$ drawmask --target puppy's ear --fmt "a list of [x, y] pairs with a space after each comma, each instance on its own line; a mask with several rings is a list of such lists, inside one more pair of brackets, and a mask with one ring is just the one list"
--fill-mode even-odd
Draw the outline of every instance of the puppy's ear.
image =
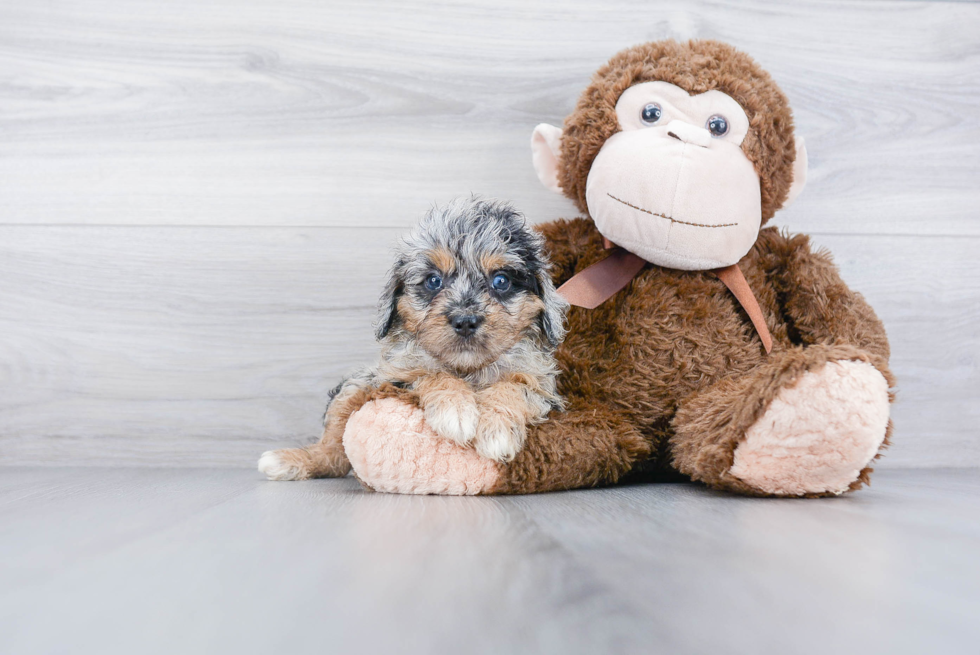
[[564, 338], [566, 332], [565, 325], [565, 318], [569, 305], [565, 299], [558, 295], [552, 281], [548, 270], [544, 267], [535, 278], [534, 292], [540, 297], [545, 307], [538, 319], [541, 332], [552, 347], [556, 347]]
[[390, 271], [383, 291], [379, 300], [378, 309], [378, 316], [376, 324], [376, 338], [380, 340], [386, 337], [398, 318], [397, 303], [402, 294], [403, 287], [399, 273], [402, 262], [398, 261]]

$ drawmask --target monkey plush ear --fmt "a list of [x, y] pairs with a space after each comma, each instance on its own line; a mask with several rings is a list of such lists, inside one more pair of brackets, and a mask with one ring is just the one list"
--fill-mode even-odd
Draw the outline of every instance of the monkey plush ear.
[[782, 208], [786, 208], [792, 204], [805, 187], [808, 168], [808, 162], [807, 153], [803, 136], [795, 135], [794, 138], [796, 145], [796, 155], [793, 166], [793, 180], [786, 199], [782, 205]]
[[551, 125], [542, 123], [535, 127], [531, 140], [532, 159], [535, 170], [542, 184], [550, 190], [561, 193], [561, 188], [558, 181], [558, 171], [561, 149], [560, 141], [562, 134], [562, 129]]

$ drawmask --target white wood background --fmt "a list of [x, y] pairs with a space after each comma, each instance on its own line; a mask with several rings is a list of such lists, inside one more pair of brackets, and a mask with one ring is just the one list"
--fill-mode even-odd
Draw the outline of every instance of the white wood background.
[[571, 203], [540, 188], [530, 164], [528, 137], [537, 122], [560, 123], [595, 69], [621, 47], [651, 39], [705, 37], [727, 40], [754, 55], [787, 91], [809, 148], [811, 175], [807, 191], [776, 223], [811, 235], [834, 252], [848, 282], [867, 296], [888, 326], [899, 383], [895, 441], [885, 466], [979, 466], [980, 453], [980, 4], [942, 2], [534, 2], [507, 0], [429, 3], [304, 0], [55, 1], [0, 4], [0, 463], [250, 465], [267, 446], [305, 442], [316, 435], [325, 392], [343, 372], [375, 355], [369, 324], [391, 244], [430, 204], [472, 191], [512, 199], [537, 222], [576, 214]]

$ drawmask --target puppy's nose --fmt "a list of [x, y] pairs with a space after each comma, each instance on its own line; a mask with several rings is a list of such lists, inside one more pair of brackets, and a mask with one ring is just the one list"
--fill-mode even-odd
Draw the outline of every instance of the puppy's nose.
[[475, 332], [483, 321], [485, 317], [474, 315], [463, 315], [450, 317], [450, 322], [455, 332], [461, 336], [467, 337]]

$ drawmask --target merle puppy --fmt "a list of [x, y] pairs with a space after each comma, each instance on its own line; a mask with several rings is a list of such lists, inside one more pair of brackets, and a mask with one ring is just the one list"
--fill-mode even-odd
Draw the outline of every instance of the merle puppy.
[[510, 461], [523, 447], [527, 426], [544, 421], [550, 410], [563, 407], [556, 389], [557, 368], [552, 354], [564, 335], [564, 319], [568, 304], [557, 294], [551, 280], [542, 237], [528, 227], [523, 216], [507, 203], [474, 198], [455, 200], [446, 207], [432, 209], [402, 242], [379, 304], [377, 336], [383, 348], [378, 364], [349, 376], [330, 394], [321, 441], [308, 447], [264, 452], [258, 468], [271, 479], [290, 480], [346, 475], [351, 466], [343, 450], [342, 438], [348, 417], [369, 400], [393, 389], [409, 394], [424, 411], [427, 424], [441, 436], [463, 445], [473, 445], [480, 455], [501, 462]]

